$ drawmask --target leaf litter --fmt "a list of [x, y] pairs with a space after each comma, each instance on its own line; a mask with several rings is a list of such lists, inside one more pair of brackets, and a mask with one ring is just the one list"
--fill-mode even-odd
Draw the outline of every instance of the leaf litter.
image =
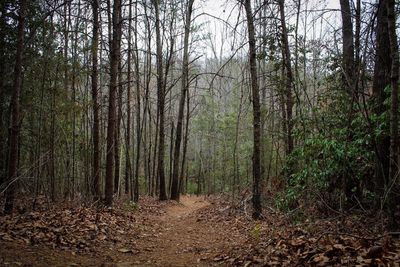
[[[296, 223], [286, 215], [271, 208], [266, 208], [263, 220], [253, 221], [248, 214], [248, 210], [242, 205], [232, 203], [222, 197], [208, 197], [203, 204], [192, 197], [188, 197], [191, 203], [161, 202], [149, 197], [142, 198], [139, 206], [127, 206], [124, 202], [119, 203], [113, 208], [104, 208], [77, 206], [73, 207], [57, 207], [0, 217], [0, 250], [6, 244], [24, 244], [18, 249], [27, 250], [35, 247], [48, 249], [60, 257], [60, 251], [68, 251], [77, 257], [84, 257], [79, 265], [88, 266], [98, 266], [106, 263], [112, 266], [128, 262], [128, 266], [400, 266], [400, 244], [397, 233], [386, 233], [375, 226], [376, 218], [355, 215], [336, 218], [317, 219]], [[0, 265], [7, 261], [0, 256]], [[20, 260], [14, 266], [24, 262]]]

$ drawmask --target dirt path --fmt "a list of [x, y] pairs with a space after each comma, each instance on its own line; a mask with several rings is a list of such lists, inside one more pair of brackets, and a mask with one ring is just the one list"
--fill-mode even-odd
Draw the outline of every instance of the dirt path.
[[12, 242], [0, 242], [0, 266], [120, 266], [160, 266], [165, 267], [174, 266], [212, 266], [221, 264], [215, 257], [222, 254], [226, 249], [243, 238], [223, 221], [209, 221], [202, 216], [202, 212], [207, 212], [207, 207], [211, 205], [204, 197], [188, 196], [182, 196], [179, 203], [174, 202], [154, 204], [154, 209], [146, 212], [137, 211], [133, 223], [136, 234], [128, 233], [123, 238], [126, 243], [104, 244], [90, 248], [90, 252], [76, 252], [40, 245], [35, 246]]
[[[272, 210], [263, 221], [254, 221], [241, 211], [232, 208], [231, 203], [223, 198], [213, 197], [208, 201], [202, 197], [182, 196], [180, 203], [169, 201], [161, 202], [151, 197], [142, 197], [139, 208], [122, 199], [111, 209], [87, 208], [79, 205], [60, 207], [39, 211], [0, 217], [0, 266], [90, 266], [113, 267], [140, 266], [153, 267], [258, 266], [400, 266], [400, 241], [378, 232], [366, 236], [366, 226], [374, 226], [376, 219], [367, 217], [351, 217], [338, 220], [329, 219], [303, 223], [292, 224], [285, 215]], [[347, 234], [344, 229], [353, 230]]]
[[153, 233], [147, 237], [139, 238], [138, 247], [142, 248], [138, 255], [135, 264], [142, 266], [147, 264], [149, 266], [210, 266], [209, 259], [216, 250], [222, 249], [226, 245], [226, 241], [221, 234], [225, 230], [203, 221], [197, 216], [196, 211], [211, 204], [202, 197], [193, 197], [183, 196], [178, 204], [168, 207], [166, 211], [165, 215], [152, 217], [148, 218], [154, 222], [154, 227], [150, 229]]

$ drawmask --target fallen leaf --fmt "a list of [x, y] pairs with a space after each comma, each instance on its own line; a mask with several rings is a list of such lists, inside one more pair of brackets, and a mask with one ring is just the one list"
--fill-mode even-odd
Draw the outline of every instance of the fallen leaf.
[[370, 248], [367, 254], [367, 258], [371, 258], [369, 259], [376, 258], [381, 258], [383, 254], [383, 247], [381, 246], [374, 246]]
[[120, 252], [123, 253], [134, 253], [134, 250], [126, 248], [121, 248], [117, 250]]

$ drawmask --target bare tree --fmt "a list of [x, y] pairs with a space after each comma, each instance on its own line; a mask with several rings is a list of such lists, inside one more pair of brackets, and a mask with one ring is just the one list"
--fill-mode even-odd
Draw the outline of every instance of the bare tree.
[[[396, 29], [395, 0], [387, 0], [388, 20], [388, 28], [390, 43], [390, 53], [392, 58], [391, 73], [391, 96], [390, 119], [390, 156], [389, 183], [389, 187], [397, 187], [399, 183], [396, 180], [399, 175], [399, 143], [398, 120], [398, 114], [399, 110], [398, 97], [399, 63], [399, 54]], [[392, 215], [392, 225], [396, 226], [398, 223], [395, 218], [395, 213], [397, 202], [393, 192], [390, 192], [389, 205]]]
[[121, 0], [115, 0], [114, 2], [112, 24], [113, 25], [111, 46], [110, 65], [110, 78], [109, 97], [108, 116], [106, 158], [105, 197], [105, 201], [106, 205], [111, 206], [113, 202], [113, 187], [114, 179], [113, 181], [114, 168], [115, 138], [116, 116], [116, 95], [118, 87], [118, 66], [120, 58], [120, 54], [121, 18]]
[[19, 3], [18, 25], [17, 46], [14, 73], [13, 90], [11, 102], [11, 128], [9, 146], [9, 157], [7, 187], [4, 211], [7, 215], [13, 212], [15, 193], [17, 181], [17, 171], [19, 142], [20, 126], [20, 96], [22, 80], [22, 61], [24, 50], [24, 34], [26, 10], [26, 0], [20, 0]]
[[99, 116], [98, 89], [98, 56], [99, 34], [99, 0], [92, 0], [93, 20], [92, 54], [92, 90], [93, 112], [93, 152], [92, 193], [96, 199], [99, 198], [100, 193], [100, 189], [99, 185], [100, 181], [100, 147], [99, 143], [100, 139]]
[[[375, 64], [374, 69], [372, 90], [373, 94], [374, 106], [373, 111], [378, 117], [386, 111], [384, 103], [387, 96], [384, 89], [390, 82], [390, 77], [392, 62], [391, 56], [388, 52], [390, 49], [390, 42], [387, 24], [387, 19], [388, 17], [386, 4], [387, 0], [380, 0], [378, 5], [377, 16], [377, 22], [375, 30], [376, 34], [376, 41]], [[390, 138], [388, 135], [384, 134], [385, 135], [378, 136], [376, 140], [376, 148], [375, 185], [375, 192], [382, 192], [387, 182], [389, 175], [389, 170]]]
[[171, 190], [171, 199], [175, 200], [179, 200], [179, 192], [180, 194], [179, 185], [179, 169], [181, 144], [182, 138], [183, 122], [185, 101], [188, 88], [189, 61], [189, 38], [190, 32], [191, 18], [193, 7], [194, 0], [188, 0], [187, 5], [185, 24], [184, 41], [183, 60], [182, 64], [181, 91], [178, 110], [178, 117], [176, 129], [176, 137], [174, 146], [173, 165], [172, 183]]
[[261, 198], [261, 155], [260, 151], [261, 147], [261, 116], [260, 103], [259, 86], [257, 74], [256, 51], [256, 44], [255, 35], [254, 22], [251, 4], [251, 0], [244, 0], [244, 6], [246, 14], [247, 22], [249, 45], [249, 51], [250, 73], [252, 94], [253, 116], [253, 188], [253, 196], [252, 200], [253, 206], [253, 213], [252, 215], [254, 219], [259, 219], [262, 213]]
[[162, 38], [160, 28], [161, 27], [160, 22], [160, 0], [153, 0], [153, 3], [155, 11], [156, 42], [157, 52], [156, 50], [157, 66], [157, 105], [159, 121], [158, 134], [159, 132], [158, 148], [158, 152], [157, 169], [159, 184], [159, 196], [160, 200], [166, 200], [167, 198], [165, 180], [164, 160], [165, 150], [165, 126], [164, 128], [165, 120], [165, 88], [164, 84], [163, 63], [162, 42]]
[[293, 134], [293, 121], [292, 117], [293, 103], [293, 96], [292, 96], [294, 80], [292, 71], [290, 51], [288, 39], [284, 6], [284, 0], [279, 0], [278, 3], [279, 4], [280, 18], [282, 30], [282, 41], [283, 47], [284, 65], [286, 72], [285, 83], [286, 111], [285, 109], [286, 123], [286, 155], [288, 155], [292, 152], [294, 147]]
[[354, 78], [354, 53], [353, 30], [352, 15], [349, 0], [340, 0], [341, 9], [342, 25], [343, 51], [343, 68], [344, 84], [349, 94], [352, 94], [352, 90], [354, 90], [353, 80]]

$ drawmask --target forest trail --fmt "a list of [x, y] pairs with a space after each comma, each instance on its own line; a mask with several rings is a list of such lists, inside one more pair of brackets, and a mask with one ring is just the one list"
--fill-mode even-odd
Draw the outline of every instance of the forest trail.
[[199, 209], [209, 206], [211, 204], [202, 196], [197, 196], [183, 195], [185, 196], [181, 196], [179, 203], [175, 205], [173, 205], [167, 208], [165, 216], [166, 217], [162, 219], [168, 220], [172, 220], [175, 218], [182, 218]]
[[[332, 219], [298, 222], [292, 223], [287, 216], [270, 208], [265, 210], [265, 218], [261, 221], [253, 221], [246, 211], [246, 206], [234, 205], [226, 197], [213, 196], [209, 197], [182, 196], [180, 202], [172, 201], [161, 201], [148, 197], [142, 197], [139, 206], [131, 205], [129, 201], [121, 201], [112, 208], [102, 208], [79, 206], [61, 206], [33, 211], [29, 211], [11, 216], [0, 216], [0, 266], [53, 266], [150, 267], [263, 266], [400, 266], [400, 240], [383, 233], [377, 229], [372, 233], [375, 218], [349, 216]], [[344, 225], [348, 232], [343, 232]]]
[[210, 205], [210, 204], [204, 197], [188, 196], [182, 196], [179, 203], [168, 206], [164, 215], [160, 216], [155, 216], [150, 218], [154, 223], [153, 234], [147, 238], [140, 238], [138, 244], [142, 251], [137, 255], [138, 259], [136, 259], [137, 266], [166, 266], [211, 266], [206, 260], [210, 258], [212, 253], [224, 249], [228, 242], [224, 236], [226, 229], [215, 224], [211, 224], [202, 220], [197, 211]]
[[[18, 233], [22, 238], [11, 241], [19, 228], [13, 229], [15, 221], [6, 221], [10, 224], [6, 228], [10, 234], [0, 234], [0, 266], [115, 266], [119, 267], [130, 266], [183, 266], [219, 266], [224, 265], [220, 256], [235, 244], [246, 239], [245, 235], [233, 229], [232, 224], [218, 215], [215, 220], [209, 220], [210, 211], [215, 209], [222, 210], [220, 206], [202, 196], [181, 196], [179, 203], [174, 201], [160, 202], [153, 199], [145, 199], [140, 206], [139, 210], [132, 213], [121, 210], [124, 217], [118, 217], [117, 210], [105, 214], [98, 226], [97, 236], [94, 244], [87, 242], [86, 248], [76, 248], [82, 240], [88, 240], [89, 236], [69, 240], [71, 244], [65, 247], [60, 247], [59, 241], [50, 241], [46, 236], [50, 234], [49, 230], [53, 231], [52, 226], [63, 219], [59, 216], [55, 216], [57, 222], [49, 220], [45, 222], [40, 218], [49, 217], [42, 214], [35, 219], [27, 218], [32, 215], [21, 216], [25, 228], [33, 228], [32, 233], [36, 232], [36, 225], [41, 233], [32, 234], [31, 241], [43, 236], [43, 241], [36, 242], [26, 241], [26, 233]], [[88, 208], [75, 212], [68, 212], [72, 217], [63, 220], [72, 224], [65, 227], [67, 235], [71, 236], [73, 229], [77, 231], [77, 237], [84, 233], [84, 228], [91, 225], [96, 216]], [[79, 224], [73, 222], [76, 217], [80, 220], [85, 216], [89, 219]], [[101, 232], [106, 232], [106, 238], [102, 236]], [[121, 228], [116, 227], [121, 224], [126, 225]], [[7, 242], [1, 241], [2, 237]], [[106, 231], [101, 230], [102, 226]], [[61, 213], [66, 213], [64, 209]]]

